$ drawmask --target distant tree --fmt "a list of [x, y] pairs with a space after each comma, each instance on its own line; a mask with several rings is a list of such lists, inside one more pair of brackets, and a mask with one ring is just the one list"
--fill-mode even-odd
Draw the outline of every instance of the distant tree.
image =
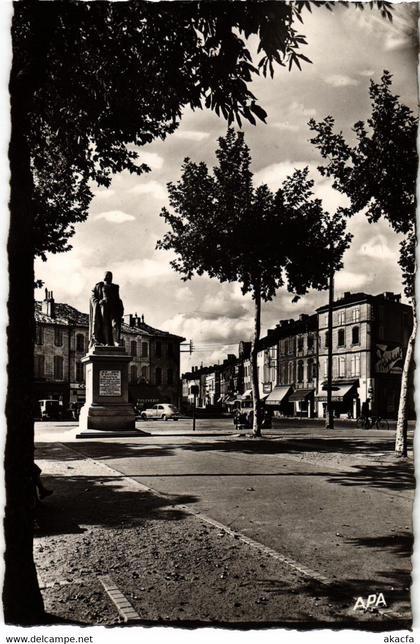
[[175, 251], [177, 256], [171, 263], [184, 280], [206, 273], [222, 282], [240, 282], [243, 294], [251, 293], [254, 303], [255, 322], [251, 356], [251, 365], [253, 400], [253, 436], [261, 436], [261, 420], [257, 362], [258, 343], [261, 329], [261, 303], [271, 300], [281, 286], [286, 285], [289, 291], [298, 297], [311, 288], [322, 289], [328, 287], [329, 272], [340, 269], [343, 252], [348, 247], [350, 236], [345, 233], [345, 221], [339, 214], [331, 218], [323, 211], [321, 201], [313, 198], [313, 183], [308, 177], [308, 169], [295, 171], [274, 195], [265, 184], [254, 189], [250, 167], [250, 154], [242, 133], [229, 129], [226, 136], [220, 139], [217, 154], [218, 164], [211, 175], [205, 163], [194, 163], [187, 158], [183, 163], [181, 180], [168, 184], [171, 210], [163, 209], [161, 215], [172, 228], [158, 244], [158, 248]]
[[[307, 39], [295, 29], [307, 9], [322, 6], [331, 9], [335, 2], [241, 2], [177, 2], [175, 11], [172, 2], [42, 2], [15, 2], [12, 30], [13, 58], [10, 80], [11, 136], [9, 152], [11, 172], [10, 229], [8, 244], [10, 289], [9, 302], [7, 432], [5, 455], [6, 498], [5, 521], [5, 573], [3, 600], [6, 622], [31, 624], [42, 619], [43, 608], [33, 562], [30, 475], [34, 453], [32, 411], [34, 312], [34, 257], [68, 250], [75, 224], [86, 219], [94, 184], [109, 186], [113, 174], [125, 170], [138, 174], [149, 170], [132, 146], [140, 146], [173, 133], [180, 121], [184, 107], [211, 109], [231, 122], [264, 120], [265, 113], [247, 86], [257, 72], [273, 75], [275, 63], [290, 67], [309, 61], [300, 51]], [[260, 59], [255, 67], [246, 42], [250, 35], [258, 36]], [[389, 19], [390, 3], [375, 2], [382, 15]]]
[[417, 327], [415, 297], [416, 201], [417, 155], [416, 145], [418, 121], [408, 107], [401, 103], [398, 96], [391, 94], [392, 75], [385, 70], [380, 83], [370, 82], [371, 116], [366, 122], [358, 121], [353, 128], [357, 141], [353, 146], [347, 143], [342, 133], [334, 132], [335, 122], [333, 116], [328, 116], [321, 122], [310, 121], [309, 126], [317, 134], [311, 141], [320, 151], [327, 163], [318, 169], [324, 176], [333, 177], [333, 187], [351, 198], [351, 206], [344, 211], [349, 216], [365, 209], [369, 222], [376, 222], [382, 217], [388, 221], [395, 232], [405, 234], [405, 239], [401, 242], [399, 263], [402, 271], [405, 295], [412, 300], [413, 326], [406, 353], [402, 376], [395, 448], [398, 455], [407, 456], [407, 406], [409, 373], [412, 362]]

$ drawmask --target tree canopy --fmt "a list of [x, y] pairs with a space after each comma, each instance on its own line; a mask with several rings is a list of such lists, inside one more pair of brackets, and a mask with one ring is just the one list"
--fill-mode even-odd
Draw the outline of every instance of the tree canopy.
[[401, 244], [400, 262], [407, 296], [411, 297], [414, 293], [416, 197], [417, 162], [417, 119], [406, 105], [401, 104], [398, 96], [391, 93], [392, 75], [385, 70], [380, 83], [370, 82], [371, 115], [366, 122], [360, 121], [353, 126], [356, 143], [350, 146], [341, 132], [335, 132], [335, 120], [331, 115], [317, 123], [312, 119], [308, 125], [317, 134], [311, 141], [320, 151], [327, 163], [319, 167], [321, 174], [333, 178], [333, 187], [346, 195], [351, 199], [351, 205], [342, 211], [349, 216], [365, 209], [369, 221], [374, 222], [383, 216], [396, 232], [405, 234], [406, 238]]
[[170, 210], [163, 208], [161, 215], [171, 228], [158, 243], [158, 248], [175, 251], [176, 257], [171, 263], [184, 280], [206, 273], [222, 282], [239, 282], [243, 293], [251, 293], [254, 303], [255, 322], [251, 356], [251, 376], [253, 396], [253, 434], [258, 437], [261, 432], [257, 356], [261, 325], [261, 301], [271, 300], [282, 285], [298, 298], [310, 288], [322, 289], [327, 287], [329, 276], [342, 266], [342, 256], [349, 243], [351, 236], [345, 233], [345, 219], [340, 213], [331, 218], [323, 209], [321, 201], [313, 196], [313, 181], [309, 179], [308, 168], [296, 171], [284, 181], [280, 189], [274, 194], [265, 184], [254, 188], [250, 152], [242, 134], [230, 128], [225, 137], [220, 138], [216, 154], [218, 162], [211, 175], [205, 163], [195, 163], [188, 159], [183, 162], [181, 180], [168, 184]]
[[[124, 170], [138, 174], [149, 171], [135, 148], [158, 138], [164, 138], [177, 128], [184, 107], [208, 108], [232, 122], [265, 120], [266, 114], [248, 87], [253, 76], [259, 73], [273, 75], [275, 64], [290, 68], [311, 60], [300, 51], [307, 41], [298, 28], [305, 11], [320, 7], [333, 8], [333, 2], [177, 2], [175, 11], [172, 2], [46, 2], [16, 3], [13, 25], [14, 68], [11, 89], [25, 105], [24, 128], [29, 140], [33, 180], [34, 236], [34, 253], [45, 259], [45, 253], [68, 250], [75, 223], [85, 220], [92, 197], [92, 183], [109, 187], [112, 174]], [[259, 60], [253, 61], [246, 41], [251, 34], [258, 37]], [[389, 2], [377, 2], [369, 4], [378, 8], [384, 17], [391, 17]], [[362, 9], [365, 3], [355, 3]]]
[[251, 160], [249, 149], [245, 142], [243, 133], [229, 129], [226, 136], [219, 139], [217, 154], [218, 164], [211, 175], [205, 163], [197, 163], [185, 158], [180, 181], [168, 184], [170, 210], [163, 208], [161, 215], [172, 228], [157, 245], [160, 249], [174, 250], [177, 256], [170, 264], [187, 279], [205, 273], [222, 281], [237, 281], [241, 284], [243, 293], [254, 293], [255, 285], [259, 282], [261, 298], [266, 301], [272, 299], [278, 288], [286, 284], [293, 295], [302, 295], [310, 288], [322, 289], [327, 287], [329, 273], [340, 269], [342, 256], [351, 238], [345, 232], [345, 220], [339, 213], [332, 218], [323, 210], [321, 201], [313, 197], [313, 182], [308, 175], [308, 169], [297, 170], [283, 182], [282, 187], [274, 194], [265, 184], [254, 189], [250, 167]]

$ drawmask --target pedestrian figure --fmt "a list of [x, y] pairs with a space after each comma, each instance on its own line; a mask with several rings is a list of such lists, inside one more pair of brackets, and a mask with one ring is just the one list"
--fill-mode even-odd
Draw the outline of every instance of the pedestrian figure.
[[368, 398], [362, 403], [361, 410], [361, 415], [364, 420], [364, 424], [366, 429], [368, 429], [370, 425], [369, 418], [371, 413], [370, 410], [370, 399]]

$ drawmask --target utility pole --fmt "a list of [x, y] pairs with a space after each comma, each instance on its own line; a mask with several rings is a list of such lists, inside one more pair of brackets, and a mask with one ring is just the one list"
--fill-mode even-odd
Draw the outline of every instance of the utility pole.
[[334, 291], [334, 273], [332, 270], [329, 277], [329, 290], [328, 313], [328, 328], [327, 335], [328, 333], [327, 353], [328, 351], [327, 360], [327, 394], [326, 417], [325, 429], [334, 429], [334, 418], [332, 404], [332, 392], [333, 388], [332, 384], [333, 366], [333, 359], [332, 355], [333, 343], [333, 313]]
[[191, 388], [191, 393], [193, 393], [193, 431], [197, 430], [196, 429], [196, 403], [197, 395], [199, 391], [199, 389], [198, 385], [192, 385]]

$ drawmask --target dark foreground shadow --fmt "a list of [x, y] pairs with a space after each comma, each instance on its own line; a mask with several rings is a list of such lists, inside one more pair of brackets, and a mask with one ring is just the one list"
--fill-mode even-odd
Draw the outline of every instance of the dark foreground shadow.
[[37, 525], [34, 537], [64, 533], [79, 533], [84, 531], [83, 526], [94, 526], [126, 528], [141, 524], [146, 520], [156, 520], [171, 521], [183, 518], [187, 514], [174, 506], [192, 504], [198, 499], [193, 495], [157, 495], [141, 489], [132, 491], [124, 490], [124, 484], [120, 477], [109, 476], [101, 478], [77, 475], [62, 477], [46, 477], [47, 484], [55, 493], [37, 508]]

